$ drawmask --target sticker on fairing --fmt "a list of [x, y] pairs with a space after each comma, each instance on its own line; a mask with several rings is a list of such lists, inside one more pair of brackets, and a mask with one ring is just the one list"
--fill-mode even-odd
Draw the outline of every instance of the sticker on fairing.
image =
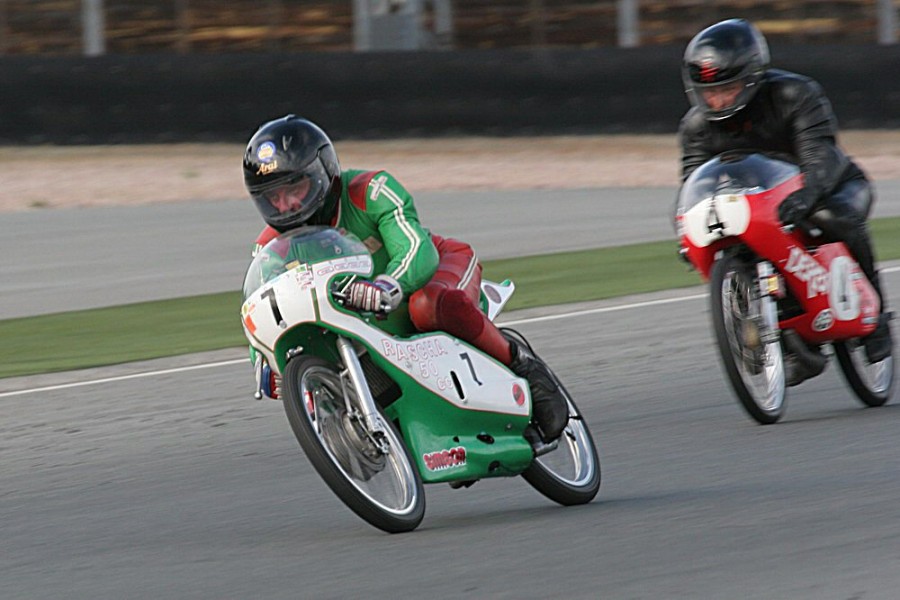
[[251, 302], [247, 302], [242, 307], [242, 312], [244, 327], [251, 335], [255, 333], [257, 328], [255, 322], [253, 321], [252, 314], [255, 310], [256, 305]]
[[525, 402], [525, 394], [523, 388], [517, 384], [513, 384], [513, 396], [515, 403], [519, 406], [523, 406]]
[[459, 447], [437, 451], [423, 455], [423, 460], [427, 468], [432, 471], [438, 471], [453, 468], [461, 467], [466, 465], [466, 449], [460, 445]]
[[819, 295], [828, 293], [830, 280], [829, 275], [825, 268], [811, 256], [803, 250], [795, 246], [792, 246], [788, 260], [785, 266], [785, 271], [792, 274], [807, 285], [807, 298], [812, 298]]
[[832, 327], [834, 323], [834, 318], [831, 309], [824, 309], [814, 318], [812, 325], [812, 330], [819, 332], [825, 331]]

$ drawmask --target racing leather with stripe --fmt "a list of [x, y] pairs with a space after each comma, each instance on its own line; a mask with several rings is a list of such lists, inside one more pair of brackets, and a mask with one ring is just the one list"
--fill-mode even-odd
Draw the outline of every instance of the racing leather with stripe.
[[[397, 280], [405, 297], [423, 286], [437, 270], [438, 255], [429, 233], [421, 225], [411, 196], [395, 178], [383, 171], [370, 171], [348, 170], [341, 173], [342, 193], [330, 225], [353, 233], [367, 246], [373, 257], [375, 274], [386, 274]], [[274, 228], [267, 226], [257, 238], [254, 253], [280, 234]]]
[[[341, 174], [342, 194], [331, 225], [355, 234], [369, 249], [373, 257], [375, 274], [386, 274], [398, 281], [404, 293], [410, 300], [409, 312], [414, 325], [421, 331], [443, 330], [484, 351], [506, 365], [511, 361], [509, 344], [496, 327], [479, 308], [481, 277], [481, 267], [471, 247], [463, 242], [431, 235], [421, 224], [411, 195], [395, 178], [385, 171], [346, 170]], [[267, 226], [257, 238], [254, 252], [279, 235], [273, 228]]]
[[470, 245], [458, 240], [433, 235], [432, 238], [439, 252], [440, 260], [436, 273], [425, 286], [410, 296], [409, 313], [415, 326], [421, 331], [441, 330], [461, 339], [482, 350], [506, 365], [510, 365], [512, 358], [509, 343], [495, 326], [479, 308], [482, 267]]

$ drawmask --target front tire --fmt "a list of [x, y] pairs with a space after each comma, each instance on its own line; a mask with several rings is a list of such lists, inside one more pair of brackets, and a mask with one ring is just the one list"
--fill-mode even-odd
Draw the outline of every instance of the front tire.
[[864, 345], [857, 339], [832, 343], [843, 376], [860, 401], [868, 407], [878, 407], [883, 405], [890, 399], [893, 389], [895, 368], [892, 354], [877, 363], [869, 363], [866, 357]]
[[601, 484], [601, 470], [595, 444], [587, 425], [572, 399], [559, 380], [556, 381], [565, 395], [569, 408], [569, 420], [559, 439], [559, 447], [537, 458], [522, 476], [533, 488], [546, 497], [564, 506], [569, 506], [589, 503], [597, 494]]
[[287, 416], [296, 437], [313, 466], [333, 492], [355, 513], [370, 524], [389, 533], [407, 532], [416, 528], [424, 517], [425, 499], [422, 481], [407, 448], [394, 425], [379, 411], [380, 425], [384, 434], [375, 438], [370, 435], [358, 413], [353, 388], [342, 379], [337, 369], [325, 360], [312, 356], [298, 356], [288, 361], [284, 377], [284, 404]]
[[747, 413], [760, 424], [771, 424], [776, 422], [784, 415], [786, 390], [783, 354], [779, 340], [764, 342], [761, 337], [765, 329], [762, 318], [762, 303], [765, 299], [760, 296], [753, 265], [732, 255], [727, 255], [715, 263], [710, 278], [710, 296], [712, 317], [718, 349], [727, 377], [741, 404]]

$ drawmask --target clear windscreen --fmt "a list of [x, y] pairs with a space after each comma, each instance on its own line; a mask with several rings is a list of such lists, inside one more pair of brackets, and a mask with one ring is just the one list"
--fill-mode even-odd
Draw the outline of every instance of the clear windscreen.
[[680, 215], [702, 201], [721, 194], [756, 194], [772, 189], [800, 173], [799, 167], [795, 164], [757, 153], [723, 154], [708, 161], [694, 171], [682, 187], [678, 201], [678, 210]]
[[340, 232], [330, 227], [302, 227], [287, 232], [272, 240], [258, 252], [249, 266], [243, 285], [243, 299], [245, 300], [261, 286], [282, 274], [302, 264], [311, 265], [343, 257], [369, 255], [369, 250], [354, 234]]

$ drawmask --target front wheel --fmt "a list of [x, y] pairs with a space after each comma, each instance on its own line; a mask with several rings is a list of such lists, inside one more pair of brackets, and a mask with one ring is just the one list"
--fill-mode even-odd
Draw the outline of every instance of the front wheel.
[[858, 339], [839, 342], [834, 342], [833, 346], [838, 363], [845, 379], [860, 401], [867, 406], [876, 407], [884, 405], [890, 398], [894, 383], [894, 363], [892, 354], [877, 363], [869, 363], [862, 343]]
[[598, 493], [601, 482], [601, 469], [595, 445], [587, 425], [565, 388], [557, 381], [567, 400], [569, 411], [569, 421], [560, 437], [558, 447], [548, 453], [536, 458], [532, 464], [522, 475], [531, 486], [546, 497], [564, 506], [578, 505], [590, 502]]
[[759, 293], [754, 265], [733, 256], [727, 255], [715, 263], [710, 276], [710, 296], [712, 317], [719, 353], [728, 378], [742, 406], [751, 417], [761, 424], [776, 423], [784, 414], [786, 389], [783, 355], [780, 342], [772, 336], [766, 336], [767, 327], [763, 319], [763, 302], [773, 301]]
[[389, 533], [407, 532], [416, 528], [424, 517], [425, 499], [421, 478], [403, 441], [394, 425], [379, 411], [380, 432], [370, 432], [356, 408], [355, 394], [349, 381], [344, 381], [335, 367], [326, 361], [314, 356], [299, 356], [289, 360], [284, 377], [284, 404], [288, 419], [296, 437], [313, 466], [331, 489], [352, 511], [372, 525]]

